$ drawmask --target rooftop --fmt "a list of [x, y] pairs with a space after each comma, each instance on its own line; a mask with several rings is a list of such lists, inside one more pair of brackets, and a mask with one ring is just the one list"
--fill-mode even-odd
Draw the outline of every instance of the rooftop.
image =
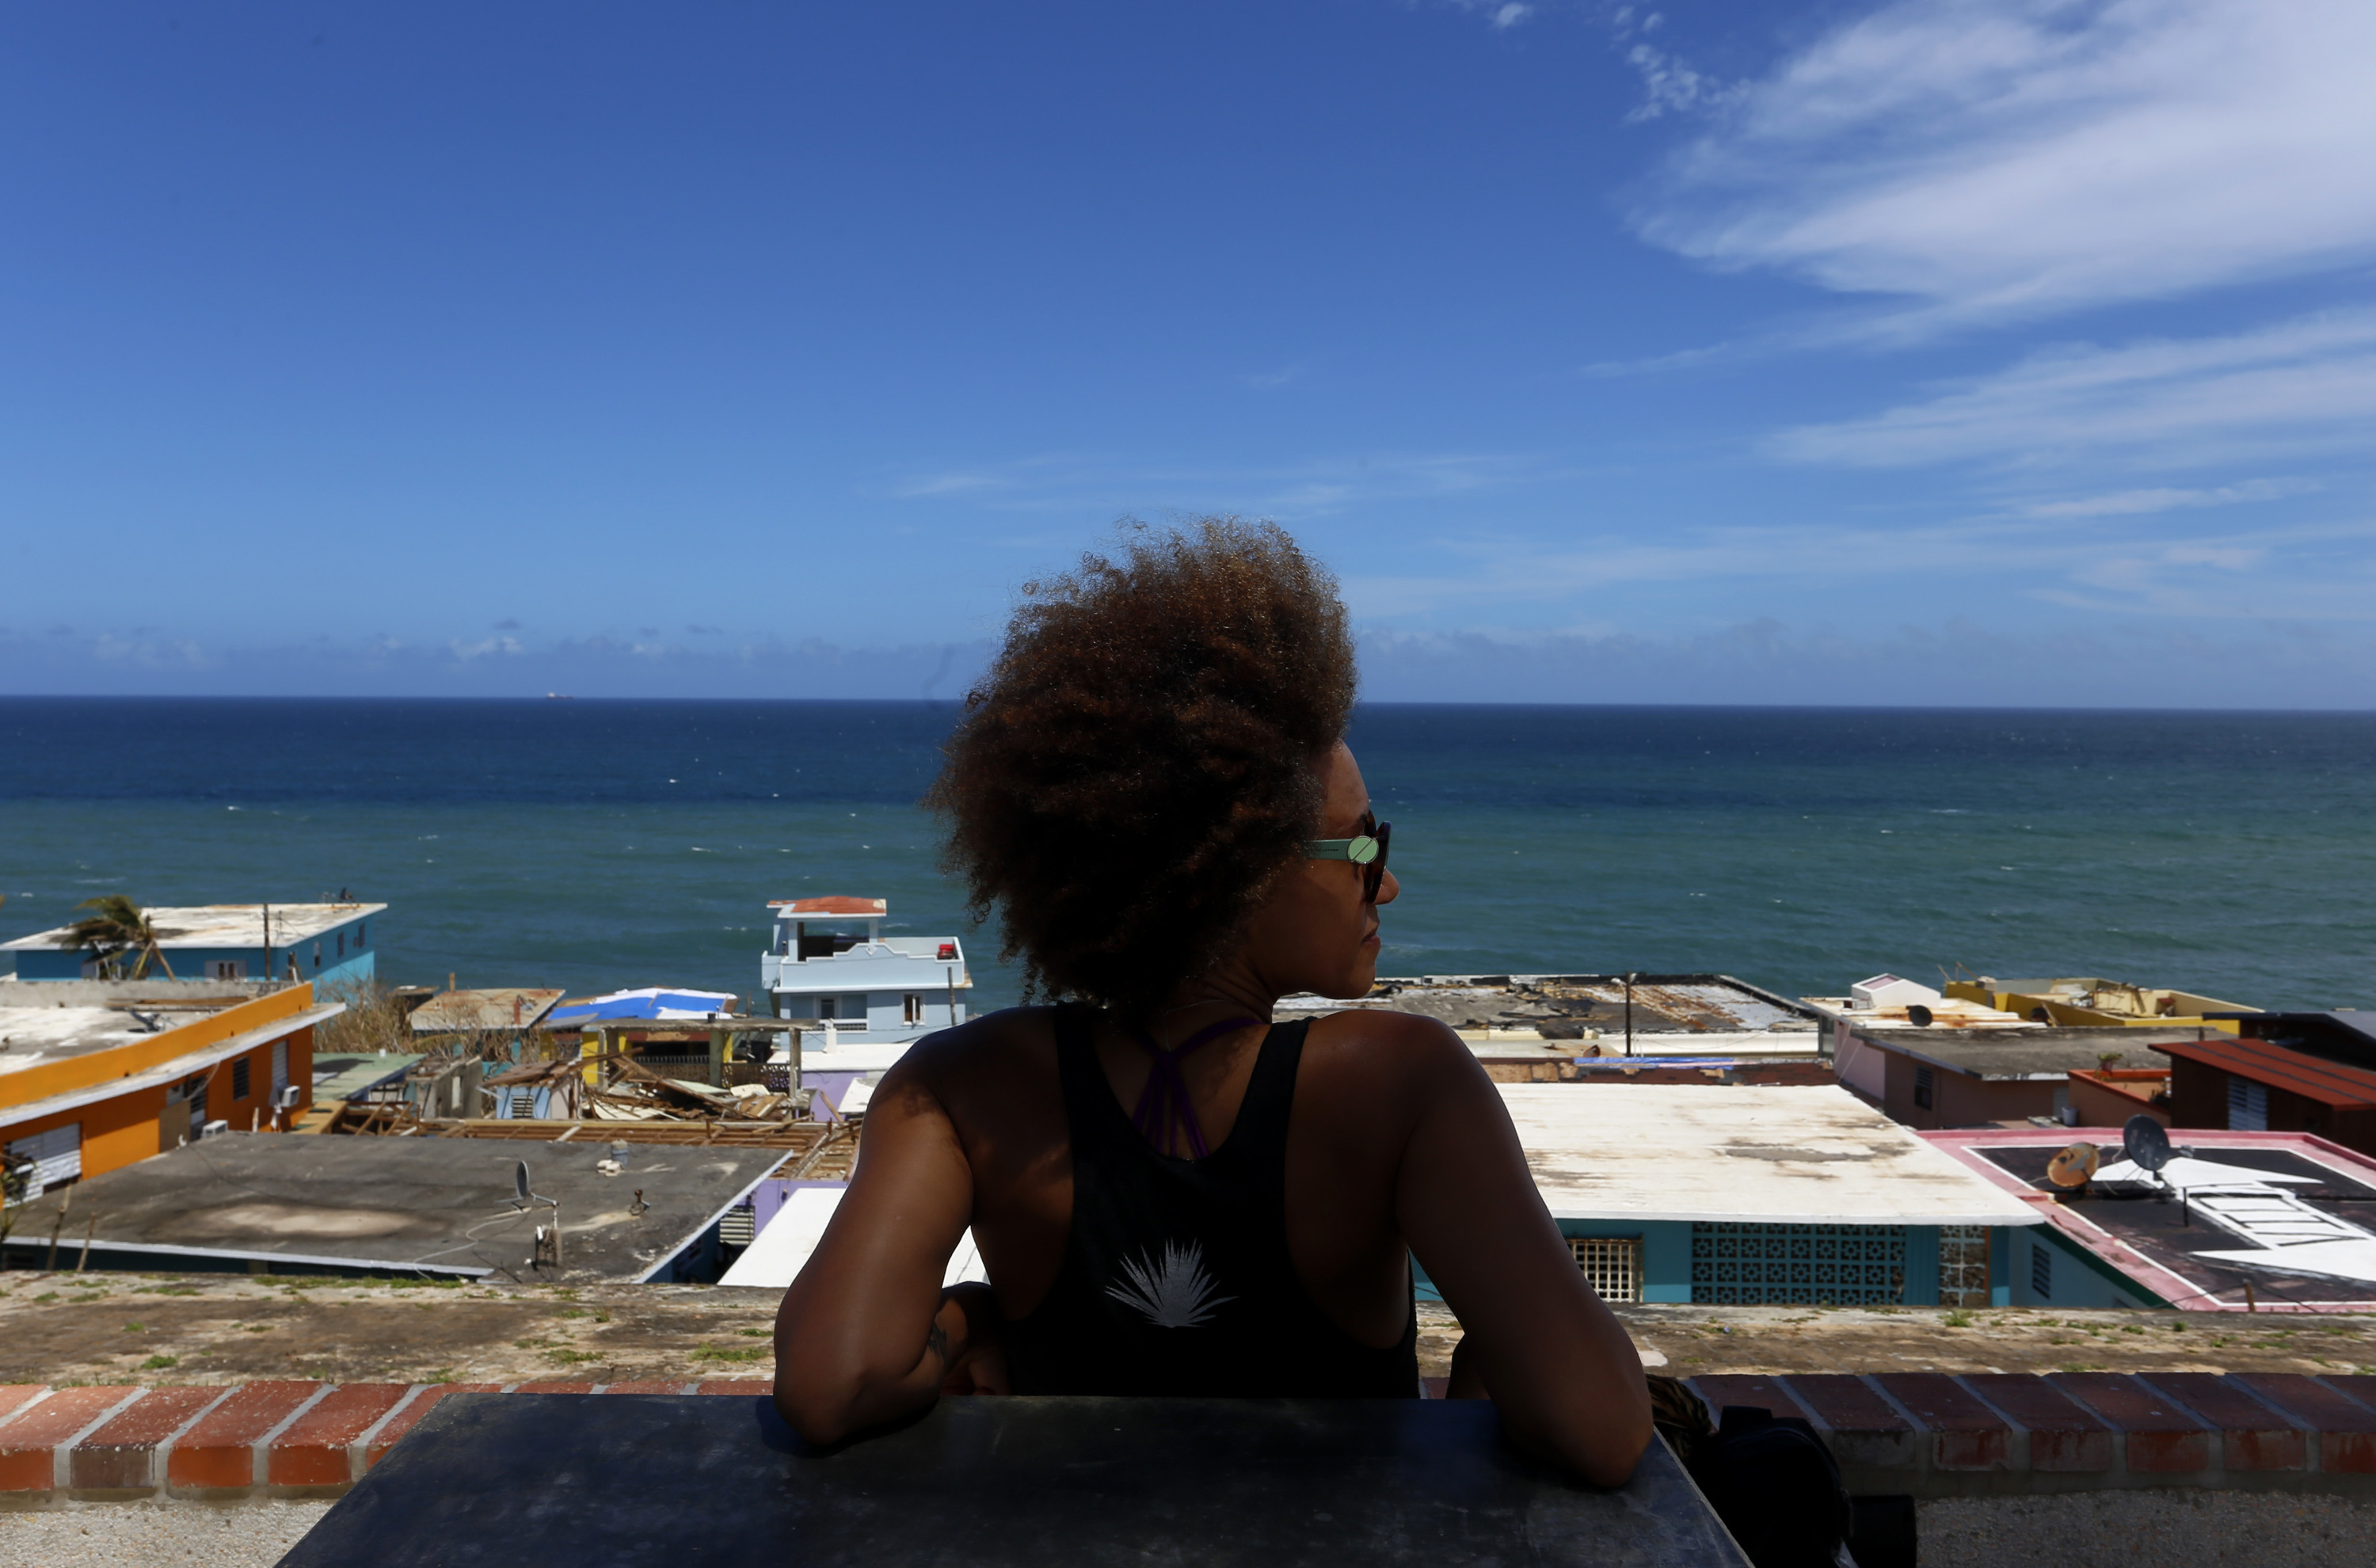
[[[2167, 1171], [2188, 1194], [2185, 1203], [2157, 1185], [2109, 1178], [2128, 1174], [2120, 1129], [1978, 1129], [1924, 1134], [1926, 1140], [2009, 1194], [2017, 1194], [2069, 1239], [2181, 1309], [2266, 1312], [2292, 1308], [2367, 1312], [2376, 1302], [2376, 1163], [2309, 1134], [2173, 1129], [2178, 1156]], [[2097, 1144], [2103, 1154], [2097, 1180], [2076, 1194], [2058, 1191], [2046, 1178], [2047, 1162], [2073, 1141]]]
[[533, 1026], [563, 998], [564, 991], [531, 988], [493, 988], [439, 992], [410, 1014], [410, 1027], [415, 1034], [503, 1030]]
[[340, 1004], [315, 1004], [311, 987], [225, 986], [210, 982], [149, 982], [57, 981], [0, 984], [0, 1120], [18, 1123], [163, 1084], [340, 1013]]
[[768, 907], [777, 912], [779, 918], [798, 916], [881, 918], [887, 914], [887, 900], [878, 897], [857, 897], [842, 896], [824, 896], [797, 899], [769, 900]]
[[[1280, 999], [1278, 1015], [1288, 1018], [1350, 1008], [1377, 1008], [1437, 1017], [1465, 1035], [1492, 1041], [1617, 1041], [1626, 1036], [1629, 1014], [1636, 1053], [1652, 1054], [1676, 1048], [1696, 1055], [1717, 1053], [1811, 1053], [1817, 1048], [1816, 1026], [1812, 1010], [1729, 976], [1701, 973], [1636, 976], [1629, 988], [1625, 976], [1562, 975], [1420, 976], [1379, 979], [1367, 996], [1348, 1002], [1303, 993]], [[1564, 1054], [1589, 1054], [1579, 1047], [1567, 1047]]]
[[1542, 1196], [1556, 1218], [1821, 1224], [2026, 1225], [2039, 1222], [2034, 1210], [1837, 1087], [1619, 1085], [1615, 1084], [1499, 1084]]
[[[164, 949], [260, 948], [267, 944], [264, 930], [264, 911], [269, 909], [271, 920], [270, 945], [282, 946], [307, 940], [358, 919], [378, 914], [388, 907], [385, 903], [349, 903], [227, 904], [193, 907], [149, 907], [144, 910]], [[61, 946], [69, 927], [62, 926], [0, 944], [0, 951], [50, 949]]]
[[[192, 1144], [73, 1186], [76, 1227], [95, 1215], [93, 1257], [110, 1266], [190, 1267], [199, 1260], [263, 1261], [281, 1272], [347, 1268], [556, 1281], [642, 1280], [659, 1272], [787, 1157], [782, 1149], [629, 1146], [615, 1175], [600, 1170], [613, 1150], [600, 1139], [534, 1146], [464, 1139], [314, 1136], [232, 1133]], [[515, 1169], [524, 1158], [536, 1196], [557, 1199], [564, 1239], [561, 1267], [532, 1267], [535, 1230], [552, 1222], [554, 1209], [541, 1202], [516, 1208]], [[16, 1236], [49, 1236], [62, 1194], [24, 1206]]]
[[2098, 1068], [2107, 1055], [2115, 1056], [2112, 1066], [2143, 1068], [2163, 1065], [2155, 1051], [2176, 1040], [2192, 1041], [2198, 1035], [2216, 1034], [2190, 1025], [2168, 1031], [2118, 1027], [2068, 1028], [2041, 1026], [2014, 1028], [1947, 1031], [1902, 1026], [1895, 1028], [1859, 1030], [1869, 1040], [1922, 1062], [1987, 1080], [2061, 1079], [2073, 1070]]
[[2153, 1048], [2161, 1053], [2201, 1063], [2341, 1110], [2376, 1106], [2376, 1072], [2320, 1059], [2270, 1041], [2214, 1036], [2201, 1040], [2159, 1042]]

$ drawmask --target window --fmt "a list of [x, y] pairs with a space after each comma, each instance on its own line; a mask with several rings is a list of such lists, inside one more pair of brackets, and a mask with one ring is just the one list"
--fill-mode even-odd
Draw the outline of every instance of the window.
[[274, 1043], [272, 1050], [272, 1086], [276, 1097], [290, 1084], [289, 1066], [289, 1042], [284, 1039]]
[[317, 970], [323, 966], [323, 947], [318, 938], [314, 944], [313, 950], [313, 965]]
[[817, 1017], [821, 1020], [833, 1020], [840, 1029], [853, 1030], [864, 1029], [868, 1023], [868, 998], [863, 994], [823, 996], [817, 999]]
[[1906, 1281], [1906, 1228], [1860, 1225], [1802, 1225], [1754, 1222], [1693, 1222], [1692, 1229], [1692, 1301], [1693, 1304], [1891, 1304], [1902, 1301]]
[[2264, 1084], [2230, 1075], [2228, 1080], [2228, 1126], [2229, 1130], [2267, 1131], [2267, 1087]]
[[2033, 1294], [2038, 1301], [2050, 1301], [2052, 1293], [2052, 1255], [2047, 1247], [2033, 1241], [2031, 1249], [2030, 1284]]
[[1933, 1069], [1926, 1064], [1917, 1064], [1915, 1069], [1914, 1101], [1918, 1107], [1925, 1109], [1932, 1108], [1934, 1101], [1934, 1079]]
[[78, 1179], [81, 1174], [81, 1124], [77, 1122], [6, 1142], [6, 1153], [32, 1162], [22, 1201], [39, 1197], [46, 1190]]
[[208, 962], [208, 978], [217, 980], [239, 980], [245, 979], [246, 969], [245, 961], [241, 959], [215, 959]]
[[233, 1061], [232, 1077], [232, 1092], [233, 1100], [244, 1100], [251, 1097], [251, 1065], [249, 1057], [242, 1056]]
[[912, 1026], [923, 1021], [924, 1008], [922, 996], [916, 993], [907, 993], [904, 998], [904, 1023]]
[[341, 959], [345, 956], [346, 948], [346, 936], [344, 932], [340, 931], [336, 937], [336, 953]]
[[1988, 1228], [1979, 1226], [1942, 1226], [1939, 1232], [1940, 1305], [1949, 1308], [1984, 1308], [1990, 1306], [1990, 1240]]
[[366, 927], [364, 923], [359, 922], [355, 931], [355, 948], [360, 952], [365, 944], [366, 937]]
[[1640, 1238], [1570, 1238], [1571, 1253], [1595, 1291], [1604, 1301], [1638, 1302], [1642, 1300], [1642, 1241]]

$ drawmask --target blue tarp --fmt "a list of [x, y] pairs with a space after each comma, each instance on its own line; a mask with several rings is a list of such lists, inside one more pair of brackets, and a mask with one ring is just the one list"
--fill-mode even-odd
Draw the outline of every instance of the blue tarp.
[[617, 992], [557, 1008], [543, 1020], [544, 1028], [565, 1027], [587, 1022], [625, 1019], [659, 1019], [671, 1016], [696, 1016], [727, 1010], [736, 999], [734, 993], [716, 993], [650, 988]]

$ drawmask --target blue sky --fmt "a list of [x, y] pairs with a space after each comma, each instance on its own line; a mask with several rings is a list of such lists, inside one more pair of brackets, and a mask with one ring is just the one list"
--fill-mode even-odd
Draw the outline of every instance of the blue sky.
[[1200, 0], [1196, 5], [9, 6], [0, 30], [0, 691], [950, 695], [978, 666], [1019, 583], [1093, 544], [1117, 520], [1230, 512], [1277, 518], [1336, 568], [1363, 632], [1371, 695], [1472, 700], [2376, 706], [2376, 12], [2359, 0], [1634, 6]]

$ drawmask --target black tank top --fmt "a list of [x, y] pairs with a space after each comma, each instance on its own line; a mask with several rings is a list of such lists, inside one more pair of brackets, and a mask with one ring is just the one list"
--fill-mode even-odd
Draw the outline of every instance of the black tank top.
[[1275, 1026], [1265, 1036], [1241, 1108], [1225, 1142], [1200, 1160], [1174, 1158], [1155, 1150], [1124, 1113], [1097, 1061], [1088, 1010], [1066, 1005], [1052, 1018], [1073, 1158], [1073, 1211], [1062, 1269], [1048, 1294], [1031, 1313], [1004, 1326], [1012, 1386], [1016, 1394], [1213, 1396], [1409, 1397], [1418, 1395], [1415, 1306], [1397, 1344], [1383, 1349], [1365, 1346], [1325, 1319], [1297, 1278], [1288, 1249], [1284, 1216], [1286, 1138], [1307, 1022]]

